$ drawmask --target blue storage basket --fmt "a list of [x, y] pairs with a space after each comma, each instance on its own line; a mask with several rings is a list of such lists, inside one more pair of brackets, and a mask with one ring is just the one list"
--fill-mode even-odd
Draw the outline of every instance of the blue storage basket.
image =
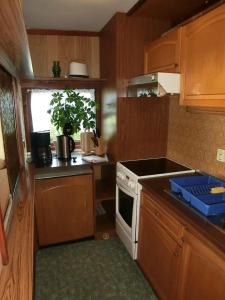
[[225, 187], [225, 182], [216, 178], [212, 176], [188, 176], [186, 177], [179, 177], [170, 179], [171, 188], [173, 192], [181, 194], [184, 200], [189, 203], [205, 215], [210, 215], [224, 213], [225, 211], [225, 193], [213, 194], [210, 193], [211, 188], [216, 187]]

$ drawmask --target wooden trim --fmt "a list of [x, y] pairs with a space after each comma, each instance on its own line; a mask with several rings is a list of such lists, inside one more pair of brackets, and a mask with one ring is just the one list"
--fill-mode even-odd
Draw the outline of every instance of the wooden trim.
[[0, 208], [0, 252], [2, 260], [2, 263], [3, 265], [7, 265], [9, 260], [8, 256], [8, 252], [7, 248], [6, 239], [4, 228], [3, 220], [1, 210]]
[[26, 139], [27, 151], [31, 151], [30, 136], [30, 132], [34, 131], [33, 130], [32, 122], [31, 105], [31, 91], [26, 91], [28, 90], [24, 89], [22, 91], [23, 102], [24, 118], [25, 133]]
[[67, 30], [63, 30], [45, 29], [27, 29], [27, 34], [38, 35], [56, 35], [73, 36], [94, 36], [98, 37], [100, 34], [99, 32], [89, 31], [81, 31]]
[[1, 3], [0, 14], [0, 25], [1, 29], [0, 50], [0, 63], [9, 73], [15, 77], [28, 78], [33, 78], [33, 72], [31, 59], [30, 54], [28, 41], [23, 17], [21, 7], [19, 1], [4, 1]]
[[38, 78], [34, 80], [25, 80], [21, 81], [21, 87], [24, 88], [28, 88], [28, 89], [32, 88], [57, 89], [64, 89], [65, 87], [76, 88], [96, 88], [102, 85], [102, 84], [105, 80], [104, 79], [92, 78], [86, 78], [88, 79], [82, 78]]
[[147, 0], [139, 0], [127, 13], [128, 16], [130, 16], [134, 14], [139, 7], [143, 5], [146, 1]]
[[189, 105], [186, 109], [187, 112], [192, 113], [205, 113], [217, 115], [225, 115], [225, 108], [208, 107], [189, 107]]
[[7, 242], [9, 257], [9, 261], [7, 265], [2, 268], [0, 276], [0, 299], [14, 299], [33, 300], [33, 263], [34, 259], [33, 255], [34, 237], [34, 171], [31, 166], [26, 169], [22, 171], [15, 194], [13, 203], [13, 214], [9, 232], [7, 236]]

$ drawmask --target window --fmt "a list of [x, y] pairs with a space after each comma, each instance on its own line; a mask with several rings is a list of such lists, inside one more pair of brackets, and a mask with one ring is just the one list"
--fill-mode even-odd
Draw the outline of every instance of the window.
[[[49, 108], [50, 102], [52, 98], [52, 94], [57, 91], [55, 90], [32, 90], [31, 95], [31, 111], [32, 117], [33, 131], [39, 131], [50, 130], [51, 140], [54, 141], [56, 140], [56, 136], [60, 134], [62, 134], [56, 130], [56, 129], [51, 123], [51, 117], [47, 112]], [[93, 89], [75, 89], [75, 91], [79, 93], [81, 95], [87, 98], [95, 99], [95, 90]], [[77, 133], [73, 135], [74, 140], [79, 140], [80, 138], [80, 132]]]

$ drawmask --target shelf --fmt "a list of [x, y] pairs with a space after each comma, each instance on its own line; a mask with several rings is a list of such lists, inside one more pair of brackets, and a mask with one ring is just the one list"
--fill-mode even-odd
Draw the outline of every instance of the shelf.
[[113, 181], [103, 180], [96, 180], [96, 203], [99, 203], [106, 200], [111, 200], [115, 199], [115, 183], [111, 182]]
[[82, 87], [93, 88], [96, 86], [101, 86], [105, 79], [97, 78], [77, 78], [71, 77], [65, 78], [63, 77], [59, 78], [49, 77], [36, 77], [32, 80], [22, 80], [21, 84], [22, 88], [36, 88], [53, 87], [64, 88], [65, 86], [68, 87], [78, 87], [76, 88]]

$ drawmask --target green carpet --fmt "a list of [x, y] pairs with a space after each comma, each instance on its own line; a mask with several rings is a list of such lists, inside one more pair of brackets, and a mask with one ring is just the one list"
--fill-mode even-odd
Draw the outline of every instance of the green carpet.
[[117, 238], [112, 240], [98, 241], [91, 240], [56, 246], [39, 250], [36, 259], [36, 273], [35, 300], [51, 300], [55, 299], [66, 300], [97, 300], [114, 299], [121, 300], [125, 299], [134, 300], [156, 300], [157, 298], [134, 261], [131, 258], [122, 244]]

